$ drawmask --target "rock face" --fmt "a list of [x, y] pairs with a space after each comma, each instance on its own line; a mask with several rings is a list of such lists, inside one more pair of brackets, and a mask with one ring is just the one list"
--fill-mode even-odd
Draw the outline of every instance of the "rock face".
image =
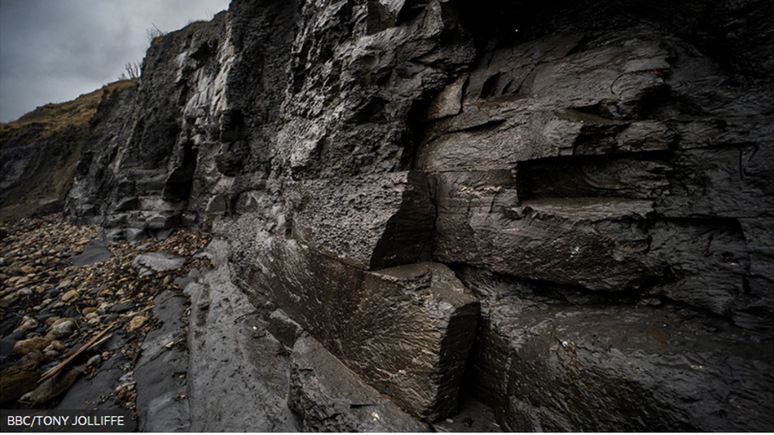
[[[293, 345], [302, 327], [361, 378], [417, 418], [432, 421], [454, 415], [461, 384], [494, 409], [502, 426], [514, 430], [627, 431], [664, 430], [717, 431], [774, 430], [771, 368], [774, 326], [774, 87], [774, 6], [764, 1], [502, 2], [340, 0], [275, 2], [234, 0], [228, 12], [157, 39], [149, 50], [140, 82], [99, 106], [65, 206], [70, 219], [136, 234], [161, 235], [179, 225], [212, 232], [230, 243], [232, 276], [252, 305], [261, 306], [268, 300], [289, 317], [273, 319], [293, 329], [283, 340]], [[305, 366], [291, 369], [298, 413], [305, 425], [339, 405], [309, 401], [323, 390]], [[350, 413], [337, 427], [355, 427]]]
[[47, 104], [25, 115], [18, 120], [7, 124], [0, 124], [0, 187], [3, 193], [0, 197], [0, 209], [4, 220], [17, 219], [36, 213], [42, 213], [60, 210], [71, 185], [74, 171], [84, 145], [91, 133], [89, 121], [93, 118], [100, 104], [108, 104], [133, 82], [126, 80], [107, 85], [101, 89], [81, 96], [74, 101], [58, 104]]

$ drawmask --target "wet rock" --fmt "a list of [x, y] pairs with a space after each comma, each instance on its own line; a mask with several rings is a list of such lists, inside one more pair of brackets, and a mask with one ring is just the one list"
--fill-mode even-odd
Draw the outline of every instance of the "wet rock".
[[187, 258], [161, 251], [145, 254], [140, 254], [133, 260], [132, 265], [135, 269], [137, 269], [140, 276], [147, 276], [153, 273], [158, 272], [177, 269], [183, 266]]
[[269, 318], [269, 324], [267, 330], [279, 341], [284, 345], [292, 348], [296, 340], [303, 332], [303, 328], [287, 316], [283, 311], [278, 309], [272, 312]]
[[104, 243], [98, 240], [93, 240], [84, 246], [83, 250], [80, 254], [73, 256], [71, 261], [74, 266], [79, 267], [104, 262], [110, 260], [114, 254], [106, 247]]
[[0, 300], [0, 308], [6, 309], [6, 308], [10, 307], [13, 303], [17, 301], [19, 297], [17, 293], [15, 292], [5, 296], [1, 299]]
[[57, 398], [66, 392], [75, 382], [81, 374], [85, 371], [85, 367], [77, 367], [68, 371], [62, 372], [46, 380], [42, 383], [34, 390], [24, 395], [20, 400], [28, 402], [33, 406], [38, 406], [49, 402]]
[[429, 428], [406, 413], [377, 391], [367, 385], [353, 372], [346, 367], [309, 335], [305, 334], [298, 339], [293, 349], [293, 366], [290, 373], [290, 387], [288, 405], [302, 420], [302, 430], [306, 432], [428, 432]]
[[15, 352], [14, 348], [17, 343], [25, 338], [25, 331], [18, 330], [0, 339], [0, 356], [6, 356], [14, 354]]
[[[739, 329], [719, 319], [673, 305], [655, 308], [611, 304], [603, 300], [570, 297], [578, 290], [571, 288], [553, 288], [544, 284], [497, 276], [490, 273], [466, 269], [461, 276], [468, 286], [482, 297], [482, 321], [479, 347], [474, 359], [472, 384], [477, 395], [494, 408], [504, 410], [499, 420], [505, 429], [515, 431], [570, 431], [585, 428], [596, 430], [636, 430], [645, 424], [652, 429], [710, 430], [737, 427], [759, 430], [774, 423], [762, 410], [768, 406], [751, 398], [768, 395], [764, 390], [774, 382], [770, 369], [771, 347], [758, 345], [768, 340], [765, 335]], [[605, 408], [605, 414], [592, 413]]]
[[122, 314], [127, 312], [135, 308], [136, 304], [131, 301], [128, 301], [116, 304], [109, 308], [107, 311], [111, 313]]
[[491, 432], [502, 432], [502, 428], [497, 422], [494, 410], [477, 400], [468, 396], [461, 398], [459, 413], [452, 418], [441, 420], [433, 425], [433, 431], [444, 433], [470, 432], [482, 433]]
[[[774, 313], [772, 253], [772, 110], [771, 4], [761, 1], [719, 2], [509, 2], [389, 1], [260, 3], [234, 0], [229, 13], [168, 35], [150, 48], [142, 81], [122, 92], [106, 94], [88, 133], [65, 206], [69, 217], [79, 223], [100, 223], [116, 234], [133, 227], [161, 237], [179, 225], [204, 229], [226, 237], [237, 248], [229, 260], [237, 275], [186, 286], [193, 296], [190, 366], [204, 377], [191, 379], [192, 391], [207, 391], [206, 397], [187, 395], [192, 430], [217, 430], [206, 418], [256, 430], [298, 430], [284, 405], [289, 363], [276, 354], [279, 343], [263, 331], [276, 304], [353, 369], [363, 359], [404, 365], [355, 369], [386, 394], [383, 380], [428, 355], [384, 324], [384, 337], [356, 323], [365, 318], [386, 319], [413, 339], [412, 321], [444, 334], [438, 300], [426, 298], [444, 274], [396, 276], [381, 269], [429, 260], [453, 264], [455, 272], [480, 267], [509, 285], [491, 302], [488, 295], [503, 283], [467, 280], [486, 305], [476, 354], [470, 361], [478, 395], [495, 406], [505, 428], [516, 430], [768, 430], [772, 413], [756, 404], [771, 403], [767, 363], [752, 356], [751, 348], [770, 349]], [[18, 313], [38, 304], [35, 294], [19, 297], [17, 290], [37, 286], [44, 275], [21, 276], [48, 248], [27, 240], [17, 246], [17, 226], [3, 242], [3, 283], [17, 298], [3, 299], [2, 306]], [[319, 378], [298, 369], [300, 410], [333, 416], [319, 393]], [[159, 291], [133, 275], [96, 293], [113, 304]], [[14, 148], [11, 171], [0, 171], [13, 185], [25, 177], [17, 168], [35, 164], [28, 140]], [[422, 401], [404, 397], [444, 395], [432, 383], [400, 385], [407, 409]], [[59, 311], [76, 306], [59, 302], [45, 308], [62, 317], [76, 315]], [[80, 246], [95, 236], [84, 231], [69, 237]], [[217, 387], [251, 399], [250, 410]], [[176, 247], [151, 241], [148, 249], [173, 251]], [[465, 360], [463, 345], [448, 351]], [[268, 357], [276, 355], [275, 365], [257, 366]], [[249, 297], [229, 285], [236, 278]]]
[[14, 366], [3, 370], [0, 376], [0, 405], [6, 406], [30, 391], [36, 388], [40, 373], [39, 366], [44, 357], [38, 350], [33, 350], [20, 359]]
[[122, 354], [118, 353], [102, 364], [93, 376], [84, 376], [79, 378], [69, 389], [56, 409], [64, 410], [81, 409], [85, 404], [91, 408], [106, 409], [119, 409], [121, 404], [115, 397], [110, 397], [121, 383], [122, 377], [126, 376], [128, 369], [132, 366]]
[[134, 377], [137, 383], [137, 405], [141, 430], [158, 431], [185, 430], [189, 428], [191, 418], [188, 409], [188, 403], [185, 397], [188, 393], [187, 380], [183, 375], [189, 372], [188, 363], [188, 355], [184, 347], [177, 347], [173, 345], [185, 340], [183, 317], [185, 310], [185, 297], [169, 292], [164, 292], [155, 298], [154, 317], [161, 323], [161, 327], [149, 333], [142, 345], [143, 353], [137, 364]]
[[[187, 376], [190, 394], [187, 398], [190, 409], [190, 431], [214, 431], [225, 430], [238, 431], [249, 430], [298, 432], [297, 419], [287, 406], [289, 358], [276, 354], [282, 346], [271, 335], [261, 331], [261, 322], [245, 294], [232, 283], [229, 268], [225, 261], [228, 251], [223, 242], [214, 242], [208, 249], [218, 269], [201, 277], [202, 282], [188, 285], [185, 292], [191, 297], [191, 312], [188, 332], [190, 357]], [[243, 397], [252, 397], [252, 401], [245, 401]]]
[[15, 343], [14, 348], [15, 353], [21, 356], [27, 355], [29, 353], [35, 351], [40, 351], [46, 348], [50, 343], [50, 341], [42, 337], [35, 337], [28, 339], [19, 341]]
[[50, 330], [48, 336], [53, 337], [53, 339], [58, 339], [70, 337], [75, 331], [77, 327], [75, 322], [71, 320], [65, 320], [60, 322], [53, 325]]
[[331, 259], [294, 241], [269, 240], [263, 251], [268, 256], [259, 256], [249, 282], [263, 291], [306, 330], [313, 334], [343, 362], [379, 390], [390, 395], [401, 407], [422, 418], [435, 419], [456, 413], [458, 390], [477, 320], [478, 303], [446, 267], [435, 263], [421, 263], [372, 272], [366, 272]]
[[51, 342], [51, 346], [57, 351], [61, 353], [62, 352], [66, 350], [66, 347], [61, 341], [55, 340]]
[[99, 367], [102, 361], [102, 359], [101, 355], [94, 355], [86, 362], [85, 366], [88, 367]]

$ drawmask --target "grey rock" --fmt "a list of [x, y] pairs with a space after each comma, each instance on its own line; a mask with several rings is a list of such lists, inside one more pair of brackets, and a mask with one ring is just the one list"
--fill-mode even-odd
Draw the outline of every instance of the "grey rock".
[[108, 312], [118, 314], [122, 314], [131, 310], [135, 307], [135, 303], [131, 301], [128, 301], [116, 304], [109, 308]]
[[125, 231], [125, 237], [128, 242], [133, 243], [138, 243], [143, 241], [148, 238], [147, 232], [145, 230], [137, 228], [127, 228]]
[[262, 256], [258, 257], [248, 282], [263, 291], [305, 329], [314, 335], [335, 355], [372, 385], [391, 396], [400, 406], [415, 415], [432, 420], [456, 413], [459, 384], [472, 341], [478, 314], [478, 303], [445, 266], [434, 263], [420, 263], [372, 272], [366, 272], [324, 256], [299, 243], [274, 238], [266, 241]]
[[297, 341], [292, 353], [293, 365], [290, 375], [290, 385], [288, 405], [302, 420], [302, 430], [306, 432], [429, 432], [428, 426], [416, 420], [403, 411], [373, 388], [367, 385], [308, 334], [304, 334]]
[[262, 329], [267, 325], [261, 322], [244, 293], [231, 282], [233, 278], [225, 261], [229, 249], [227, 243], [215, 240], [207, 250], [213, 254], [217, 269], [203, 275], [201, 284], [191, 284], [185, 289], [192, 301], [188, 336], [190, 356], [187, 376], [191, 431], [269, 431], [295, 432], [299, 430], [295, 417], [287, 406], [290, 361], [276, 352], [283, 346]]
[[185, 311], [186, 297], [166, 291], [155, 298], [154, 316], [162, 324], [160, 328], [148, 333], [142, 345], [142, 356], [137, 362], [134, 375], [137, 391], [137, 405], [139, 420], [139, 429], [146, 431], [187, 431], [191, 422], [186, 396], [187, 392], [188, 352], [173, 344], [185, 341], [183, 315]]
[[127, 359], [120, 353], [118, 353], [102, 364], [93, 376], [80, 377], [69, 389], [56, 408], [62, 410], [99, 409], [119, 409], [121, 404], [110, 399], [104, 400], [117, 390], [116, 389], [121, 383], [131, 365]]
[[434, 214], [424, 174], [417, 172], [400, 172], [390, 174], [340, 179], [306, 181], [296, 184], [292, 192], [288, 193], [292, 206], [293, 235], [298, 240], [325, 254], [357, 267], [372, 270], [429, 259], [430, 237]]
[[[211, 232], [234, 247], [227, 257], [216, 242], [218, 272], [184, 287], [192, 296], [191, 347], [189, 396], [191, 430], [223, 430], [197, 416], [247, 415], [234, 420], [232, 430], [297, 430], [296, 420], [284, 404], [292, 369], [299, 389], [293, 404], [302, 415], [332, 416], [341, 402], [325, 402], [321, 377], [275, 354], [280, 346], [265, 330], [278, 306], [365, 381], [412, 413], [436, 421], [438, 431], [453, 414], [464, 361], [469, 360], [475, 395], [498, 411], [500, 425], [510, 430], [634, 431], [657, 430], [738, 431], [772, 430], [769, 366], [749, 349], [771, 347], [774, 318], [772, 122], [774, 61], [769, 2], [647, 2], [643, 0], [538, 3], [417, 1], [261, 2], [233, 0], [228, 13], [162, 37], [148, 50], [142, 81], [105, 99], [89, 126], [64, 210], [72, 221], [113, 229], [140, 228], [158, 237], [180, 225]], [[444, 262], [464, 277], [474, 267], [497, 278], [464, 280], [484, 303], [482, 325], [477, 330], [473, 297], [455, 301], [450, 313], [440, 309], [449, 292], [422, 299], [437, 289], [458, 288]], [[3, 175], [12, 201], [40, 144], [18, 143], [3, 148]], [[258, 397], [252, 409], [217, 389], [221, 385], [241, 397]], [[335, 427], [355, 427], [361, 422], [345, 411]], [[468, 360], [468, 342], [476, 333], [479, 350]], [[407, 338], [425, 337], [421, 347]]]
[[163, 431], [187, 431], [190, 424], [190, 416], [185, 397], [187, 380], [180, 378], [180, 374], [186, 374], [188, 362], [186, 355], [174, 350], [160, 354], [154, 360], [138, 361], [138, 365], [135, 371], [135, 379], [137, 383], [137, 406], [138, 410], [139, 430], [156, 432]]
[[278, 309], [278, 310], [273, 311], [269, 317], [269, 322], [267, 330], [280, 342], [285, 346], [292, 348], [296, 340], [303, 332], [303, 328], [287, 316], [282, 310]]
[[575, 289], [548, 288], [543, 284], [520, 281], [466, 268], [462, 279], [482, 297], [482, 329], [478, 351], [474, 361], [472, 384], [480, 396], [489, 398], [488, 405], [505, 411], [500, 418], [504, 428], [514, 431], [570, 431], [585, 428], [596, 430], [632, 430], [645, 424], [653, 430], [706, 430], [710, 428], [746, 427], [750, 430], [759, 430], [772, 424], [770, 416], [762, 414], [769, 405], [751, 398], [770, 396], [774, 380], [769, 369], [771, 346], [761, 346], [767, 336], [739, 329], [711, 316], [671, 305], [656, 309], [624, 304], [613, 305], [603, 299], [581, 303], [567, 302]]
[[478, 433], [495, 432], [502, 432], [503, 430], [497, 422], [494, 410], [477, 400], [468, 396], [461, 397], [459, 412], [452, 418], [441, 420], [433, 425], [433, 430], [437, 432], [455, 433], [460, 432], [474, 432]]
[[76, 324], [72, 321], [68, 321], [70, 320], [56, 324], [50, 329], [49, 334], [55, 338], [53, 339], [59, 339], [68, 337], [73, 334], [76, 328]]
[[17, 342], [25, 338], [25, 331], [21, 330], [16, 330], [10, 334], [0, 339], [0, 356], [5, 356], [14, 355], [14, 347]]
[[85, 245], [82, 252], [72, 257], [71, 261], [73, 265], [79, 267], [104, 262], [110, 260], [112, 257], [112, 252], [106, 247], [104, 243], [98, 240], [93, 240]]
[[79, 376], [85, 372], [85, 366], [79, 366], [66, 371], [62, 371], [39, 384], [34, 390], [27, 393], [19, 399], [22, 401], [28, 402], [33, 406], [39, 406], [47, 403], [59, 397], [68, 391], [71, 386], [75, 383]]
[[206, 208], [206, 212], [211, 213], [221, 213], [226, 211], [227, 207], [225, 198], [221, 195], [217, 195], [212, 197], [208, 203]]
[[132, 266], [137, 269], [140, 276], [147, 276], [157, 272], [169, 270], [174, 270], [178, 269], [184, 265], [186, 261], [186, 258], [163, 251], [159, 251], [146, 254], [137, 255], [132, 262]]

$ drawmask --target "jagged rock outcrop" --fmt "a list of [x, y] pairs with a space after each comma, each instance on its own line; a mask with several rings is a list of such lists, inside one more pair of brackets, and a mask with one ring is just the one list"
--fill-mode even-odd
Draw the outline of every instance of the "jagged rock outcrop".
[[[762, 0], [728, 1], [469, 2], [428, 0], [233, 1], [228, 12], [161, 38], [150, 47], [139, 84], [100, 106], [65, 206], [71, 219], [125, 231], [154, 233], [183, 225], [210, 231], [230, 242], [234, 279], [254, 305], [270, 300], [360, 377], [416, 417], [430, 421], [453, 415], [462, 383], [495, 410], [502, 425], [510, 430], [633, 431], [670, 430], [711, 431], [772, 430], [772, 348], [774, 344], [774, 196], [772, 175], [774, 7]], [[297, 411], [309, 422], [336, 406], [309, 403], [317, 388], [313, 375], [295, 368]], [[344, 428], [359, 424], [341, 416]]]

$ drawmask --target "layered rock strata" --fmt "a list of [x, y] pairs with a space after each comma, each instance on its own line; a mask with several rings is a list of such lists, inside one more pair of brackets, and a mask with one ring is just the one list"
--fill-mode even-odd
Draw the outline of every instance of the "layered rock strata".
[[494, 407], [502, 424], [512, 430], [771, 430], [771, 359], [774, 294], [772, 139], [774, 120], [772, 6], [762, 1], [724, 2], [528, 2], [384, 1], [253, 2], [234, 0], [228, 12], [159, 39], [149, 50], [139, 84], [99, 108], [66, 207], [73, 220], [152, 234], [181, 224], [213, 232], [231, 242], [234, 278], [254, 305], [267, 297], [363, 379], [417, 417], [434, 420], [454, 414], [463, 377], [481, 400]]

